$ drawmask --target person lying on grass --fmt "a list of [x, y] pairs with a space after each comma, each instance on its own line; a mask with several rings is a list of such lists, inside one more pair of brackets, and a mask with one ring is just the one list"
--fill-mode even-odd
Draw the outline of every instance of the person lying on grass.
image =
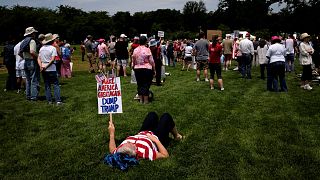
[[172, 117], [169, 113], [164, 113], [159, 119], [158, 115], [154, 112], [150, 112], [146, 117], [138, 134], [127, 137], [117, 148], [115, 141], [115, 128], [113, 122], [109, 120], [109, 126], [108, 128], [110, 137], [109, 144], [109, 150], [111, 154], [105, 156], [104, 163], [122, 170], [127, 170], [128, 167], [138, 164], [138, 159], [148, 159], [152, 161], [157, 159], [164, 158], [168, 158], [169, 154], [166, 148], [169, 144], [170, 140], [169, 133], [173, 133], [172, 134], [175, 140], [180, 140], [184, 137], [180, 134], [178, 132]]

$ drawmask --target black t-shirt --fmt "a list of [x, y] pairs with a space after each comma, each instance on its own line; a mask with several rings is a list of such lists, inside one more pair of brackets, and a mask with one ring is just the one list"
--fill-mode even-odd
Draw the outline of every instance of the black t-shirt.
[[116, 55], [117, 59], [120, 60], [127, 59], [129, 58], [128, 51], [128, 43], [125, 41], [117, 41], [115, 45]]

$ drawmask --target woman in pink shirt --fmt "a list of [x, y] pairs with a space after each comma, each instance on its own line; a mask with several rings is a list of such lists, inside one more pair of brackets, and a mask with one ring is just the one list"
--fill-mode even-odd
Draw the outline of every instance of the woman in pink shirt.
[[149, 90], [152, 82], [153, 76], [156, 72], [155, 71], [155, 65], [151, 51], [148, 47], [146, 47], [147, 42], [147, 38], [145, 36], [141, 36], [139, 39], [139, 43], [140, 45], [136, 48], [135, 49], [132, 56], [132, 63], [136, 78], [137, 84], [137, 88], [140, 101], [140, 103], [144, 103], [145, 104], [149, 103]]
[[97, 55], [99, 58], [99, 71], [105, 73], [106, 75], [106, 70], [107, 54], [109, 53], [107, 45], [103, 42], [105, 42], [105, 39], [100, 39], [98, 40], [99, 44], [97, 48]]

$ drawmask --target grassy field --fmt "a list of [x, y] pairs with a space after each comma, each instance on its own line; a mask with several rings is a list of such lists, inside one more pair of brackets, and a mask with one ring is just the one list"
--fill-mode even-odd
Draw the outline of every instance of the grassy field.
[[[125, 173], [102, 164], [101, 159], [108, 150], [108, 134], [107, 130], [108, 116], [98, 115], [97, 110], [96, 85], [94, 75], [87, 72], [87, 62], [81, 62], [78, 50], [74, 56], [74, 78], [66, 80], [61, 80], [61, 94], [65, 104], [61, 106], [47, 105], [44, 96], [43, 81], [41, 92], [42, 100], [35, 102], [27, 102], [22, 94], [17, 94], [13, 92], [0, 93], [0, 138], [1, 146], [0, 179], [189, 179], [320, 179], [320, 124], [319, 99], [320, 87], [315, 85], [313, 91], [306, 91], [299, 88], [299, 81], [294, 73], [287, 74], [289, 93], [274, 93], [266, 91], [266, 82], [258, 79], [259, 73], [258, 68], [253, 68], [253, 80], [240, 79], [238, 73], [233, 71], [223, 72], [225, 91], [210, 90], [208, 82], [195, 82], [195, 72], [180, 71], [180, 65], [176, 68], [167, 67], [167, 72], [171, 73], [163, 87], [151, 86], [155, 99], [151, 104], [143, 105], [133, 100], [136, 90], [136, 85], [130, 83], [130, 77], [121, 78], [123, 105], [124, 113], [114, 115], [114, 121], [116, 128], [116, 139], [118, 145], [126, 136], [136, 134], [146, 114], [152, 110], [158, 113], [169, 112], [174, 118], [178, 128], [186, 138], [181, 142], [173, 142], [168, 149], [170, 155], [169, 159], [159, 160], [154, 162], [142, 160], [139, 166], [134, 167]], [[0, 83], [4, 84], [6, 75], [0, 73]]]

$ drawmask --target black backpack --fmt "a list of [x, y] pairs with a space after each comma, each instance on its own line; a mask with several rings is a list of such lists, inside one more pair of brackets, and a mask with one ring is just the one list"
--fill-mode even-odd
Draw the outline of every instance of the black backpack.
[[29, 52], [30, 50], [30, 44], [29, 46], [31, 39], [32, 41], [32, 37], [26, 37], [22, 42], [20, 45], [19, 56], [21, 56], [23, 59], [23, 52]]

